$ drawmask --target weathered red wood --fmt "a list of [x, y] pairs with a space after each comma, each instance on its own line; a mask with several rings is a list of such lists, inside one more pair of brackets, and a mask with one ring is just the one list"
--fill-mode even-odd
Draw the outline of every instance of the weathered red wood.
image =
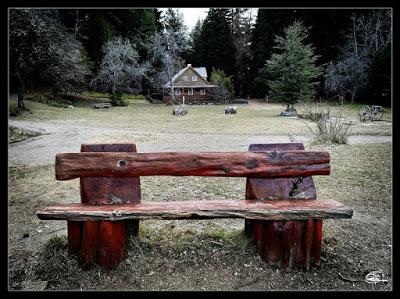
[[[81, 203], [108, 204], [116, 201], [120, 203], [140, 203], [141, 199], [140, 181], [140, 177], [80, 177]], [[124, 152], [137, 153], [136, 145], [132, 143], [125, 143], [121, 144], [81, 144], [81, 152]], [[126, 220], [126, 241], [129, 242], [129, 237], [138, 235], [139, 227], [139, 220]]]
[[265, 200], [261, 201], [255, 200], [205, 200], [201, 201], [186, 201], [148, 202], [136, 204], [99, 205], [72, 203], [68, 204], [60, 204], [48, 207], [37, 212], [39, 219], [64, 220], [84, 221], [91, 220], [98, 220], [117, 221], [129, 219], [196, 219], [219, 218], [242, 218], [258, 220], [306, 220], [310, 218], [322, 219], [329, 218], [351, 218], [352, 214], [352, 210], [337, 201], [331, 200], [281, 200], [271, 201]]
[[186, 152], [164, 153], [127, 153], [89, 152], [56, 154], [56, 179], [61, 180], [67, 180], [79, 177], [110, 177], [167, 175], [176, 176], [212, 176], [235, 177], [245, 176], [250, 177], [291, 177], [315, 175], [329, 175], [330, 171], [329, 161], [330, 157], [328, 152], [316, 151], [272, 151], [268, 152], [244, 152], [240, 153], [224, 152], [190, 153]]
[[322, 226], [322, 220], [314, 219], [314, 231], [312, 247], [311, 252], [311, 263], [318, 264], [320, 263], [320, 259], [322, 251], [322, 237], [323, 239], [322, 233], [323, 235]]
[[82, 234], [82, 240], [80, 252], [80, 261], [84, 269], [87, 269], [94, 264], [97, 264], [97, 254], [98, 236], [99, 226], [100, 222], [94, 221], [87, 221], [83, 223]]
[[305, 255], [304, 260], [304, 268], [307, 270], [309, 270], [310, 266], [311, 254], [312, 244], [314, 236], [314, 224], [313, 219], [310, 219], [306, 221], [305, 237], [305, 241], [304, 248], [305, 246], [304, 255]]
[[68, 221], [67, 223], [68, 237], [68, 250], [69, 254], [78, 254], [80, 249], [81, 244], [82, 230], [82, 222], [76, 221]]
[[[68, 234], [69, 252], [72, 254], [79, 254], [81, 262], [86, 269], [93, 264], [98, 264], [104, 267], [111, 268], [115, 266], [121, 261], [125, 254], [125, 246], [130, 235], [136, 236], [138, 232], [139, 220], [129, 220], [121, 222], [110, 222], [106, 221], [92, 222], [82, 222], [68, 221]], [[124, 177], [120, 178], [106, 177], [83, 177], [80, 179], [81, 199], [82, 203], [101, 205], [106, 204], [113, 204], [113, 202], [132, 203], [140, 203], [140, 181], [138, 177]], [[136, 152], [136, 148], [135, 144], [82, 144], [81, 149], [82, 152]]]
[[254, 221], [257, 225], [254, 226], [254, 234], [253, 241], [255, 245], [258, 250], [262, 250], [261, 249], [263, 245], [263, 226], [258, 224], [262, 224], [262, 220], [254, 220]]
[[[279, 265], [288, 270], [295, 266], [300, 265], [308, 269], [310, 262], [319, 261], [321, 253], [322, 241], [322, 220], [314, 220], [309, 222], [307, 226], [305, 221], [262, 221], [258, 222], [245, 219], [245, 230], [247, 235], [254, 240], [256, 237], [254, 231], [264, 230], [262, 241], [265, 250], [260, 250], [260, 254], [267, 263], [275, 265]], [[269, 199], [279, 200], [290, 199], [294, 200], [303, 199], [316, 199], [315, 187], [311, 175], [301, 178], [248, 178], [246, 185], [246, 199]], [[287, 144], [254, 144], [250, 145], [249, 151], [258, 152], [277, 150], [277, 151], [294, 150], [304, 150], [303, 144], [299, 143], [289, 143]], [[310, 248], [310, 237], [312, 241]]]
[[[93, 203], [97, 204], [110, 203], [117, 198], [120, 202], [129, 203], [137, 203], [141, 201], [140, 188], [140, 177], [102, 177], [95, 176], [91, 177], [80, 177], [81, 203]], [[136, 144], [81, 144], [81, 152], [129, 152], [133, 153], [136, 152]]]
[[97, 261], [98, 265], [107, 268], [113, 268], [117, 266], [123, 259], [125, 255], [125, 250], [126, 250], [124, 245], [126, 241], [126, 224], [122, 221], [115, 222], [105, 221], [99, 221], [99, 230], [97, 250]]

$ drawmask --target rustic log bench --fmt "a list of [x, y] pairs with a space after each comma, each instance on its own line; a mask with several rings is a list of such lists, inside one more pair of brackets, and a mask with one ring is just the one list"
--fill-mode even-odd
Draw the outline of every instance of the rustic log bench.
[[[210, 152], [136, 153], [136, 144], [82, 144], [80, 153], [65, 153], [56, 155], [56, 180], [66, 180], [80, 178], [81, 203], [59, 204], [45, 208], [37, 212], [39, 219], [56, 220], [68, 220], [68, 245], [69, 253], [79, 255], [82, 266], [86, 268], [93, 264], [108, 268], [116, 267], [124, 259], [128, 237], [138, 235], [139, 219], [188, 219], [245, 218], [245, 233], [252, 241], [263, 260], [272, 265], [276, 265], [288, 270], [298, 267], [308, 270], [311, 264], [319, 264], [322, 247], [322, 219], [331, 218], [351, 218], [353, 213], [351, 209], [333, 200], [316, 200], [316, 193], [312, 175], [330, 175], [330, 154], [322, 151], [305, 151], [302, 143], [289, 143], [287, 144], [252, 144], [247, 152]], [[140, 176], [202, 176], [247, 177], [245, 200], [218, 200], [141, 202], [140, 185]]]
[[93, 108], [99, 109], [103, 109], [107, 108], [107, 109], [111, 107], [111, 103], [95, 103], [93, 106]]

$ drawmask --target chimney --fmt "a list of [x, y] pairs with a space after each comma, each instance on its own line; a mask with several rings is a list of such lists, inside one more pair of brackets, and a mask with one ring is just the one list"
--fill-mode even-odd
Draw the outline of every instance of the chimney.
[[187, 67], [192, 67], [192, 65], [191, 64], [187, 64]]

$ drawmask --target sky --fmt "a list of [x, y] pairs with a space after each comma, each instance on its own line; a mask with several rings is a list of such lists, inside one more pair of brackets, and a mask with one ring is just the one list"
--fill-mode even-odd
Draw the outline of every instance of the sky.
[[[197, 22], [199, 18], [203, 20], [206, 18], [209, 8], [178, 8], [179, 10], [183, 15], [184, 20], [185, 24], [188, 28], [189, 31], [191, 31]], [[168, 9], [166, 8], [162, 8], [159, 10], [165, 11]]]
[[[199, 19], [203, 20], [206, 18], [209, 8], [178, 8], [178, 9], [183, 15], [184, 20], [185, 24], [188, 28], [190, 32], [196, 24], [198, 20]], [[252, 13], [253, 19], [254, 20], [257, 13], [257, 9], [252, 9]], [[160, 10], [164, 11], [168, 9], [166, 8], [161, 8]]]

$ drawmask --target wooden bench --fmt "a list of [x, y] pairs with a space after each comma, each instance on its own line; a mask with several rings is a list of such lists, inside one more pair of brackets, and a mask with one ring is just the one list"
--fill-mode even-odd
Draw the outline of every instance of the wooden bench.
[[[128, 237], [138, 235], [139, 219], [200, 219], [223, 218], [245, 218], [245, 234], [251, 239], [263, 260], [272, 265], [277, 265], [288, 270], [297, 267], [308, 269], [312, 263], [319, 263], [322, 249], [322, 219], [331, 218], [352, 218], [352, 210], [333, 200], [316, 200], [316, 193], [312, 175], [330, 175], [330, 153], [319, 151], [305, 151], [302, 143], [290, 143], [286, 144], [251, 144], [248, 152], [212, 152], [136, 153], [136, 144], [82, 144], [80, 153], [65, 153], [56, 155], [56, 177], [59, 181], [80, 178], [81, 203], [59, 204], [45, 208], [37, 212], [39, 219], [56, 220], [67, 220], [69, 254], [78, 254], [84, 269], [93, 263], [110, 269], [116, 266], [124, 259]], [[218, 200], [141, 202], [140, 176], [161, 176], [159, 175], [189, 176], [247, 177], [245, 196], [245, 200]]]
[[111, 103], [96, 103], [92, 106], [96, 109], [107, 109], [111, 107]]

